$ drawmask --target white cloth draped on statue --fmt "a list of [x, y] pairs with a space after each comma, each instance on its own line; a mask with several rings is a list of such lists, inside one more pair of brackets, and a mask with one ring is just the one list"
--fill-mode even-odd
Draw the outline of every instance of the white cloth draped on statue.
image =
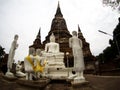
[[69, 41], [69, 47], [71, 47], [73, 52], [74, 60], [74, 66], [73, 70], [77, 72], [83, 71], [85, 69], [84, 62], [83, 54], [82, 47], [82, 41], [76, 36], [74, 36], [70, 38]]
[[10, 69], [12, 69], [12, 65], [14, 61], [15, 50], [18, 46], [17, 41], [13, 41], [9, 52], [8, 60], [7, 67]]
[[80, 47], [78, 50], [78, 48], [74, 48], [73, 50], [74, 58], [74, 66], [73, 70], [78, 72], [79, 71], [83, 71], [85, 69], [83, 57], [83, 53], [81, 49], [80, 51]]
[[33, 71], [33, 66], [28, 59], [30, 58], [34, 65], [33, 58], [33, 56], [31, 55], [29, 56], [27, 56], [24, 60], [25, 71], [28, 72], [33, 72], [34, 70]]

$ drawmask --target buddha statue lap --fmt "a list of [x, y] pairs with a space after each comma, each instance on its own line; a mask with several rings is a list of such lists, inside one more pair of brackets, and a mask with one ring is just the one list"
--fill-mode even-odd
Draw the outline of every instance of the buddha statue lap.
[[[60, 52], [59, 49], [59, 44], [55, 42], [55, 37], [53, 33], [52, 33], [50, 37], [50, 42], [45, 45], [45, 53], [44, 51], [43, 56], [47, 57], [49, 61], [48, 61], [50, 65], [50, 63], [53, 64], [58, 64], [62, 63], [63, 65], [63, 60], [62, 61], [61, 63], [61, 57], [62, 59], [64, 58], [64, 53]], [[57, 61], [56, 62], [56, 60], [57, 60]]]

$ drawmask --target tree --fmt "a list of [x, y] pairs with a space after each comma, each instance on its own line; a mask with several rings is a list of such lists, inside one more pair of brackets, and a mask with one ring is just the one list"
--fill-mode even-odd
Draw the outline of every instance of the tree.
[[2, 62], [2, 61], [4, 57], [5, 53], [4, 48], [2, 48], [1, 44], [0, 46], [0, 70], [1, 72]]
[[120, 10], [120, 4], [119, 6], [120, 0], [102, 0], [103, 4], [103, 5], [108, 6], [109, 6], [113, 9], [118, 9], [119, 12]]
[[119, 55], [120, 55], [120, 17], [119, 20], [118, 18], [119, 22], [115, 29], [113, 31], [113, 40], [110, 39], [109, 42], [110, 46], [105, 48], [103, 51], [103, 53], [100, 53], [97, 57], [98, 59], [102, 59], [102, 61], [107, 62], [109, 62], [114, 59]]
[[120, 55], [120, 16], [118, 20], [119, 20], [119, 21], [118, 25], [116, 27], [113, 32], [113, 40], [116, 44], [116, 46], [118, 50], [118, 54]]
[[5, 54], [4, 48], [2, 48], [1, 44], [0, 47], [0, 62], [1, 60], [4, 56]]

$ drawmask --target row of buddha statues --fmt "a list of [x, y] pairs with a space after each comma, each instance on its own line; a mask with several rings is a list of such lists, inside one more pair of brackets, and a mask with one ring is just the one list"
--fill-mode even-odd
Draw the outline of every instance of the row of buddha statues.
[[[84, 69], [85, 69], [83, 56], [82, 45], [82, 40], [81, 40], [77, 37], [77, 33], [78, 32], [74, 31], [72, 33], [73, 36], [70, 38], [69, 39], [69, 47], [72, 48], [74, 60], [74, 67], [71, 69], [66, 68], [63, 61], [64, 59], [64, 53], [59, 51], [59, 44], [55, 42], [55, 37], [53, 33], [51, 34], [50, 38], [50, 42], [45, 45], [45, 49], [46, 50], [42, 51], [39, 49], [35, 50], [33, 47], [29, 48], [29, 54], [24, 59], [24, 65], [25, 73], [21, 72], [20, 69], [21, 67], [19, 63], [17, 64], [16, 69], [16, 76], [25, 77], [26, 77], [26, 80], [33, 80], [33, 77], [38, 78], [40, 78], [41, 75], [47, 77], [54, 79], [59, 79], [64, 77], [66, 79], [74, 79], [74, 83], [82, 81], [80, 80], [85, 80], [83, 73]], [[15, 51], [16, 50], [18, 46], [17, 42], [18, 38], [18, 35], [15, 35], [15, 36], [10, 49], [9, 54], [7, 65], [8, 70], [7, 71], [6, 76], [9, 77], [14, 77], [14, 74], [10, 71], [12, 68], [12, 64], [14, 59]], [[77, 74], [72, 74], [71, 72], [74, 70], [76, 73]], [[68, 75], [68, 72], [70, 72], [71, 74]]]

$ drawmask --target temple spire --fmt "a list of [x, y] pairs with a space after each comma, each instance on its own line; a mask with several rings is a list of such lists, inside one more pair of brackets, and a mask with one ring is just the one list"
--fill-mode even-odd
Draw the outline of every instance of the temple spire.
[[37, 35], [35, 41], [34, 39], [33, 45], [29, 46], [29, 48], [34, 47], [32, 48], [38, 49], [42, 48], [41, 39], [41, 28], [39, 28], [39, 31]]
[[85, 40], [85, 39], [82, 34], [81, 30], [78, 23], [78, 38], [83, 39], [81, 40]]
[[58, 0], [58, 6], [60, 9], [60, 5]]
[[40, 41], [39, 43], [41, 44], [41, 32], [41, 28], [39, 28], [39, 31], [36, 37], [37, 38], [35, 39]]
[[41, 39], [41, 28], [40, 28], [36, 38]]
[[63, 17], [63, 16], [61, 12], [59, 1], [58, 0], [58, 4], [56, 12], [55, 17]]
[[78, 33], [82, 31], [81, 30], [79, 26], [79, 23], [78, 25]]

